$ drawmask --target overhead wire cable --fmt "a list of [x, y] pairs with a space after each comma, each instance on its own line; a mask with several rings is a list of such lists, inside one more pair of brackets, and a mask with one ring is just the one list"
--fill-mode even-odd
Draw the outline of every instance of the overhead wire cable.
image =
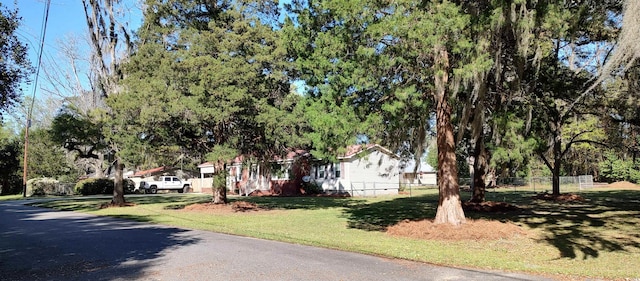
[[29, 129], [31, 125], [31, 121], [36, 94], [38, 82], [39, 74], [41, 66], [44, 43], [46, 36], [47, 26], [49, 14], [51, 0], [47, 0], [45, 4], [45, 8], [43, 18], [43, 22], [41, 28], [40, 40], [40, 44], [38, 52], [38, 58], [36, 68], [36, 73], [34, 82], [33, 91], [31, 102], [27, 112], [27, 122], [25, 130], [25, 135], [23, 171], [23, 197], [26, 197], [27, 182], [28, 152], [29, 134]]

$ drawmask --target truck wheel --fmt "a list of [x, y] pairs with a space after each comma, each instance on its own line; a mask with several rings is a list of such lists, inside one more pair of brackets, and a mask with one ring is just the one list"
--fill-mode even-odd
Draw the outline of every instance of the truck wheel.
[[151, 185], [150, 190], [152, 194], [156, 194], [157, 192], [157, 188], [156, 186], [152, 186]]

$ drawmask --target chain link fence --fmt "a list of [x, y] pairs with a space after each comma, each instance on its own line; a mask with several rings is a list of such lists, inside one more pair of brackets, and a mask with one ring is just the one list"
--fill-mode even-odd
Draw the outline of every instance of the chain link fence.
[[[492, 187], [499, 188], [513, 189], [515, 191], [524, 191], [539, 192], [552, 191], [552, 177], [541, 177], [519, 178], [512, 177], [514, 178], [499, 178], [491, 183], [488, 182]], [[561, 192], [574, 192], [589, 189], [594, 187], [593, 176], [591, 175], [581, 175], [579, 176], [563, 176], [559, 178]], [[466, 189], [470, 190], [471, 184], [471, 178], [460, 178], [459, 183], [462, 189]]]

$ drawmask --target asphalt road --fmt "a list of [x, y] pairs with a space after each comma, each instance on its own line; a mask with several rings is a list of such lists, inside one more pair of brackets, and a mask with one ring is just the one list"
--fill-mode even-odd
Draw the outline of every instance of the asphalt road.
[[71, 212], [63, 212], [21, 205], [25, 202], [0, 202], [0, 280], [329, 280], [549, 280], [544, 278], [497, 271], [492, 272], [435, 266], [421, 263], [390, 259], [339, 251], [229, 235], [148, 224]]

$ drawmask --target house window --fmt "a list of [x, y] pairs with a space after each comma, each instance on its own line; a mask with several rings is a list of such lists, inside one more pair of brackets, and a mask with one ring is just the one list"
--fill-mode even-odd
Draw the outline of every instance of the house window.
[[310, 177], [311, 177], [315, 179], [317, 178], [317, 168], [314, 166], [310, 168], [310, 174], [309, 172]]
[[336, 178], [340, 178], [341, 174], [340, 165], [340, 163], [334, 163], [333, 165], [334, 173], [334, 177]]
[[235, 175], [236, 181], [242, 181], [242, 166], [240, 165], [236, 166], [235, 167]]
[[253, 180], [257, 180], [258, 168], [258, 166], [256, 165], [251, 165], [250, 170], [250, 178]]
[[271, 172], [272, 176], [271, 175], [272, 180], [288, 180], [290, 179], [291, 171], [291, 165], [290, 163], [287, 163], [283, 164], [272, 164], [272, 168]]
[[326, 169], [325, 165], [321, 165], [317, 167], [317, 178], [324, 179], [325, 177], [325, 169]]

